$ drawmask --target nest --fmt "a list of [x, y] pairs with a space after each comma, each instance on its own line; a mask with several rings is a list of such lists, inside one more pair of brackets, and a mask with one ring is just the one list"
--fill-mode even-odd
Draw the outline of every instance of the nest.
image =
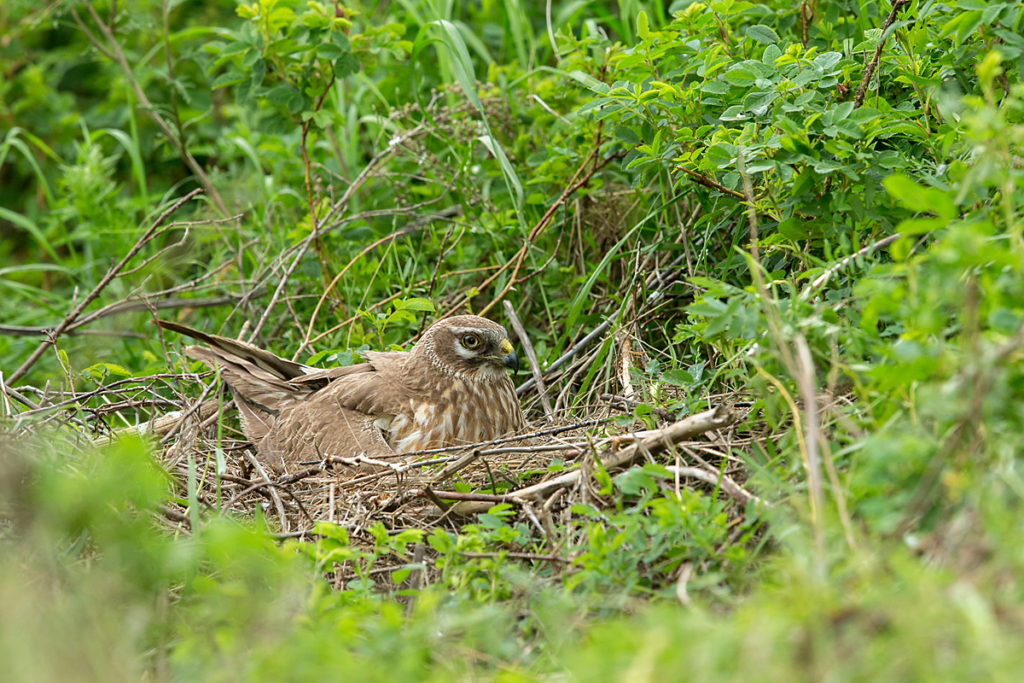
[[[657, 429], [635, 430], [640, 423], [630, 415], [637, 404], [620, 396], [598, 395], [600, 407], [591, 407], [582, 421], [536, 419], [552, 424], [525, 434], [452, 448], [403, 454], [386, 459], [324, 457], [320, 462], [297, 463], [287, 471], [275, 471], [256, 460], [254, 447], [235, 429], [230, 400], [216, 398], [214, 382], [197, 398], [189, 397], [197, 379], [213, 376], [185, 373], [118, 380], [91, 392], [65, 396], [49, 392], [36, 398], [48, 407], [17, 414], [22, 430], [37, 431], [47, 425], [93, 435], [93, 442], [107, 442], [131, 432], [146, 432], [159, 441], [157, 456], [176, 482], [180, 494], [162, 509], [162, 523], [177, 532], [191, 533], [190, 489], [201, 513], [264, 519], [274, 538], [313, 541], [326, 534], [336, 536], [341, 527], [354, 549], [373, 553], [382, 532], [395, 536], [412, 529], [430, 532], [439, 527], [456, 533], [496, 506], [502, 506], [505, 522], [525, 525], [533, 535], [528, 551], [521, 547], [495, 548], [493, 552], [528, 563], [559, 563], [570, 570], [580, 539], [570, 538], [580, 505], [599, 510], [615, 506], [621, 496], [606, 489], [607, 479], [649, 464], [658, 464], [658, 486], [678, 496], [682, 488], [695, 486], [729, 501], [730, 524], [739, 529], [751, 502], [763, 503], [745, 488], [745, 464], [732, 454], [749, 447], [755, 437], [738, 427], [747, 408], [722, 396], [717, 407], [676, 420], [673, 413], [656, 408], [650, 415], [665, 424]], [[409, 558], [377, 553], [373, 569], [385, 578], [387, 570], [409, 565]], [[355, 567], [325, 567], [339, 587], [356, 576]], [[427, 572], [424, 555], [435, 551], [419, 542], [416, 562]], [[528, 414], [539, 415], [536, 395], [525, 402]], [[147, 413], [175, 409], [147, 422]], [[131, 426], [113, 429], [107, 425], [118, 420]]]
[[[287, 471], [273, 471], [255, 458], [255, 449], [237, 433], [224, 435], [226, 404], [210, 399], [183, 405], [181, 411], [146, 424], [165, 442], [161, 451], [164, 466], [177, 478], [184, 493], [190, 476], [194, 476], [197, 502], [204, 507], [248, 518], [260, 513], [278, 539], [315, 540], [324, 530], [323, 524], [344, 528], [352, 545], [369, 550], [375, 543], [371, 528], [381, 524], [391, 536], [410, 529], [429, 530], [440, 527], [454, 531], [499, 504], [534, 530], [540, 553], [515, 553], [527, 560], [572, 562], [562, 533], [574, 516], [573, 508], [578, 502], [600, 509], [613, 500], [596, 480], [601, 470], [611, 475], [657, 462], [670, 475], [659, 484], [678, 493], [680, 487], [699, 486], [734, 501], [731, 514], [742, 516], [749, 502], [762, 502], [742, 486], [746, 478], [743, 463], [729, 453], [748, 444], [751, 437], [739, 434], [737, 428], [745, 408], [723, 404], [656, 429], [631, 431], [622, 427], [623, 416], [611, 414], [616, 402], [607, 403], [603, 415], [483, 443], [397, 455], [388, 459], [326, 457], [318, 462], [298, 463]], [[184, 502], [165, 508], [165, 522], [188, 532], [190, 520]], [[401, 557], [389, 567], [408, 564]], [[340, 585], [347, 579], [343, 572], [336, 577]]]

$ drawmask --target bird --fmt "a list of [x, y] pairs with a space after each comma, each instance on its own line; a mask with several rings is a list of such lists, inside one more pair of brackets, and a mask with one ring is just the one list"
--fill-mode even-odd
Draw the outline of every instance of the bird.
[[503, 326], [475, 315], [457, 315], [433, 323], [409, 351], [362, 352], [364, 363], [322, 370], [294, 362], [247, 343], [197, 330], [172, 321], [156, 320], [161, 328], [186, 335], [206, 345], [186, 347], [185, 355], [220, 370], [220, 376], [233, 392], [245, 437], [256, 446], [257, 459], [281, 471], [303, 461], [320, 461], [333, 456], [341, 459], [374, 458], [487, 441], [525, 430], [526, 422], [508, 371], [518, 372], [519, 360]]

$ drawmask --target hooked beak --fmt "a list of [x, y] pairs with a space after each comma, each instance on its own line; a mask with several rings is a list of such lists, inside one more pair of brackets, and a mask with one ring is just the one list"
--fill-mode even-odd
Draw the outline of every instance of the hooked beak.
[[501, 344], [501, 351], [507, 354], [499, 359], [501, 364], [507, 368], [513, 370], [513, 373], [517, 373], [519, 369], [519, 360], [511, 344], [508, 340], [503, 340]]

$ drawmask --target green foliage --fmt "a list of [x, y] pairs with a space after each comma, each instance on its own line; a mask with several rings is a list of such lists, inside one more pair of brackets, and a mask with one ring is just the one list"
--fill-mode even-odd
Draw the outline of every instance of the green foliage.
[[[502, 297], [516, 304], [542, 364], [550, 363], [606, 318], [612, 330], [565, 382], [564, 405], [577, 414], [630, 386], [640, 404], [623, 421], [639, 429], [738, 394], [753, 406], [735, 441], [714, 444], [721, 463], [750, 472], [746, 485], [773, 506], [735, 505], [716, 487], [695, 488], [655, 462], [619, 475], [595, 468], [587, 498], [549, 529], [508, 505], [429, 529], [345, 528], [321, 521], [316, 542], [275, 542], [263, 529], [201, 506], [195, 486], [161, 471], [144, 445], [128, 440], [97, 452], [79, 445], [88, 424], [117, 409], [83, 398], [70, 427], [0, 451], [0, 602], [5, 608], [0, 653], [15, 679], [91, 678], [525, 678], [564, 673], [579, 679], [702, 678], [1014, 678], [1022, 636], [1020, 524], [1024, 378], [1024, 10], [1017, 2], [910, 2], [891, 17], [888, 3], [739, 1], [551, 5], [549, 16], [532, 4], [250, 2], [38, 3], [15, 0], [0, 6], [0, 363], [5, 380], [180, 196], [200, 186], [204, 197], [178, 208], [86, 309], [0, 400], [12, 428], [34, 386], [91, 391], [161, 373], [168, 367], [147, 306], [161, 302], [196, 326], [235, 333], [248, 321], [270, 344], [312, 363], [351, 364], [368, 348], [402, 348], [431, 316], [467, 310], [497, 315]], [[157, 521], [173, 501], [187, 507], [193, 533], [170, 532]], [[538, 475], [576, 466], [538, 460]]]
[[[762, 587], [727, 614], [660, 601], [631, 617], [596, 617], [616, 594], [597, 599], [593, 608], [563, 597], [498, 557], [479, 563], [459, 561], [459, 552], [486, 547], [472, 538], [508, 528], [506, 508], [497, 508], [457, 538], [436, 529], [427, 539], [446, 568], [443, 583], [384, 595], [360, 581], [335, 592], [319, 576], [329, 562], [372, 562], [375, 555], [407, 552], [422, 534], [389, 535], [383, 528], [373, 531], [379, 542], [371, 552], [352, 550], [347, 533], [321, 524], [319, 542], [278, 544], [261, 533], [224, 518], [210, 518], [190, 535], [175, 535], [162, 528], [153, 515], [169, 502], [169, 478], [153, 464], [148, 447], [136, 441], [125, 441], [102, 450], [82, 452], [69, 443], [33, 443], [28, 455], [5, 442], [0, 477], [5, 525], [0, 541], [0, 595], [6, 608], [0, 646], [10, 680], [70, 678], [135, 679], [148, 674], [172, 679], [279, 680], [345, 675], [364, 680], [426, 680], [505, 675], [530, 678], [550, 670], [567, 671], [582, 679], [619, 680], [641, 669], [652, 676], [669, 677], [683, 665], [705, 677], [737, 676], [815, 678], [820, 672], [841, 670], [845, 675], [913, 678], [981, 676], [1010, 681], [1015, 674], [1021, 633], [1019, 594], [1005, 590], [1007, 578], [1024, 569], [1016, 520], [999, 505], [986, 505], [977, 521], [986, 531], [964, 527], [973, 553], [983, 549], [993, 557], [986, 570], [969, 581], [956, 577], [956, 568], [925, 567], [905, 549], [883, 557], [855, 552], [835, 566], [835, 583], [822, 583], [811, 571], [799, 532], [786, 535], [789, 549], [765, 568]], [[697, 524], [705, 512], [697, 494], [686, 493], [686, 506], [663, 507], [656, 497], [645, 503], [662, 516], [692, 515]], [[515, 588], [514, 595], [490, 591], [497, 576]], [[619, 487], [642, 492], [650, 472]], [[714, 572], [682, 587], [694, 595]], [[698, 530], [690, 542], [716, 542]], [[625, 559], [630, 553], [606, 553], [605, 560]], [[590, 624], [582, 634], [578, 628], [588, 613]], [[776, 529], [793, 524], [779, 518]]]

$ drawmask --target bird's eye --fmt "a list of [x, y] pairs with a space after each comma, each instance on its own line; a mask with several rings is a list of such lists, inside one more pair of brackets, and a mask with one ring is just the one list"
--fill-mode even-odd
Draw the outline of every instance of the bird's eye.
[[480, 338], [474, 334], [466, 334], [461, 338], [461, 342], [463, 346], [467, 349], [471, 350], [475, 349], [480, 346], [481, 342]]

